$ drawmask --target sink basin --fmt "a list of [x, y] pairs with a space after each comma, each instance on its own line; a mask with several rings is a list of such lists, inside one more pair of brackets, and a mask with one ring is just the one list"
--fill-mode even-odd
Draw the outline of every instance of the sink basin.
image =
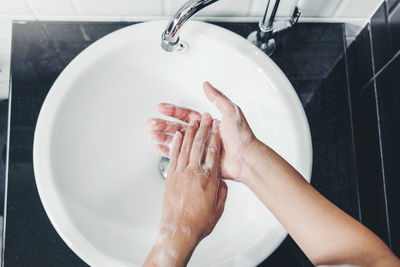
[[[164, 181], [159, 170], [160, 156], [153, 152], [152, 145], [147, 136], [146, 119], [159, 116], [155, 105], [160, 102], [169, 102], [193, 108], [203, 112], [208, 111], [219, 119], [221, 115], [202, 93], [202, 82], [208, 80], [241, 107], [257, 137], [272, 147], [290, 163], [309, 181], [312, 163], [312, 148], [308, 123], [302, 106], [292, 86], [280, 69], [263, 53], [243, 38], [227, 30], [207, 23], [192, 21], [187, 23], [181, 33], [181, 39], [185, 45], [181, 51], [170, 53], [163, 51], [160, 45], [160, 36], [168, 21], [155, 21], [133, 25], [112, 33], [94, 43], [81, 53], [65, 68], [52, 87], [41, 109], [36, 128], [34, 142], [34, 168], [37, 187], [45, 210], [57, 232], [71, 249], [90, 266], [141, 266], [155, 240], [161, 213]], [[288, 234], [275, 218], [243, 184], [228, 181], [229, 192], [224, 214], [212, 234], [201, 242], [189, 262], [189, 266], [254, 266], [261, 262], [275, 250]]]

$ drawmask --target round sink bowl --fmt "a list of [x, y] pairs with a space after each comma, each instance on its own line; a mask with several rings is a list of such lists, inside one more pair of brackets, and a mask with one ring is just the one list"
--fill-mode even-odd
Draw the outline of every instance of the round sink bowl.
[[[180, 36], [186, 47], [182, 51], [170, 53], [163, 51], [160, 45], [160, 35], [168, 22], [156, 21], [133, 25], [114, 32], [97, 41], [77, 56], [60, 75], [51, 89], [42, 107], [36, 127], [34, 142], [34, 168], [37, 186], [44, 207], [54, 227], [69, 247], [90, 266], [141, 266], [155, 240], [160, 219], [164, 181], [158, 168], [160, 156], [153, 152], [151, 142], [147, 139], [146, 119], [158, 116], [156, 106], [160, 102], [169, 102], [193, 108], [203, 112], [208, 111], [215, 117], [220, 118], [218, 111], [203, 94], [202, 84], [206, 79], [221, 90], [241, 107], [257, 137], [274, 149], [290, 163], [309, 181], [312, 163], [312, 149], [309, 128], [303, 108], [292, 86], [280, 69], [263, 53], [243, 38], [227, 30], [207, 23], [192, 21], [186, 24]], [[250, 191], [240, 183], [228, 182], [229, 192], [224, 214], [212, 234], [201, 242], [189, 262], [189, 266], [254, 266], [261, 262], [277, 248], [287, 234], [285, 230], [274, 217]]]

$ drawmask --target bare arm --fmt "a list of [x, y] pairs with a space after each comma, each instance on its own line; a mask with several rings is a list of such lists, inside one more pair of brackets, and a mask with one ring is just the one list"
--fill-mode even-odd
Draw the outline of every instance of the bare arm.
[[[349, 264], [361, 266], [400, 266], [400, 261], [377, 236], [361, 224], [349, 216], [321, 195], [310, 185], [304, 179], [295, 169], [269, 147], [256, 139], [239, 107], [235, 105], [225, 96], [209, 84], [205, 82], [204, 87], [206, 95], [210, 101], [214, 102], [222, 114], [220, 129], [222, 141], [221, 173], [224, 178], [240, 181], [250, 188], [269, 209], [286, 229], [300, 247], [314, 264]], [[178, 130], [184, 133], [185, 125], [173, 123], [158, 119], [149, 120], [150, 133], [157, 141], [168, 142], [166, 133], [171, 129]], [[159, 109], [161, 113], [186, 122], [201, 115], [196, 111], [167, 104], [160, 104]], [[168, 147], [161, 144], [155, 148], [161, 153], [168, 154]]]
[[263, 143], [256, 141], [256, 145], [248, 155], [242, 180], [274, 214], [296, 242], [315, 265], [324, 264], [350, 264], [360, 266], [399, 266], [400, 262], [383, 242], [373, 233], [357, 221], [338, 208], [320, 194], [309, 184], [303, 178], [300, 174], [275, 152]]

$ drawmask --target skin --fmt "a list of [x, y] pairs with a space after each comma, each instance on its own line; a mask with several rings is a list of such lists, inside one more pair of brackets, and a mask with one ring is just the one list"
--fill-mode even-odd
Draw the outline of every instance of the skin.
[[221, 145], [217, 121], [212, 121], [211, 116], [206, 113], [201, 119], [200, 127], [197, 120], [191, 121], [188, 125], [184, 137], [178, 130], [171, 140], [172, 144], [169, 154], [170, 162], [168, 169], [168, 175], [165, 181], [162, 217], [157, 241], [146, 260], [143, 266], [186, 266], [194, 249], [201, 240], [211, 233], [223, 212], [227, 194], [227, 186], [225, 182], [219, 179], [219, 168]]
[[[204, 85], [204, 91], [208, 99], [215, 104], [222, 114], [222, 118], [219, 127], [222, 143], [220, 163], [222, 177], [241, 182], [247, 186], [264, 204], [276, 217], [304, 252], [315, 265], [349, 264], [359, 266], [378, 266], [389, 267], [400, 266], [400, 261], [390, 250], [375, 234], [341, 210], [320, 194], [288, 163], [273, 150], [254, 136], [241, 110], [224, 95], [207, 82]], [[196, 111], [168, 104], [162, 103], [157, 107], [162, 114], [181, 120], [181, 124], [174, 123], [159, 119], [150, 119], [148, 122], [150, 133], [158, 136], [155, 141], [164, 142], [156, 145], [154, 149], [165, 155], [169, 155], [168, 142], [168, 137], [170, 130], [179, 131], [183, 134], [189, 134], [185, 123], [198, 119], [202, 116]]]

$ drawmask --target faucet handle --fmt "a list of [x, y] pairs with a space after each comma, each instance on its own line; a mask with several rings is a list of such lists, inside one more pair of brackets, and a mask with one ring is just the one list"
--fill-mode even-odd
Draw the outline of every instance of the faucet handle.
[[282, 20], [274, 22], [272, 29], [272, 33], [271, 37], [275, 36], [279, 33], [283, 32], [289, 29], [298, 22], [301, 12], [300, 8], [296, 6], [292, 15], [289, 19], [290, 20]]
[[[269, 20], [266, 20], [266, 14], [260, 22], [258, 30], [251, 33], [247, 38], [249, 41], [259, 48], [265, 53], [270, 56], [275, 51], [276, 45], [274, 38], [278, 34], [286, 31], [295, 25], [298, 21], [301, 14], [300, 7], [296, 6], [292, 15], [288, 20], [282, 20], [274, 21], [275, 16], [279, 1], [277, 0], [275, 3], [274, 10]], [[268, 10], [269, 1], [266, 9]], [[266, 10], [265, 14], [268, 12]]]

